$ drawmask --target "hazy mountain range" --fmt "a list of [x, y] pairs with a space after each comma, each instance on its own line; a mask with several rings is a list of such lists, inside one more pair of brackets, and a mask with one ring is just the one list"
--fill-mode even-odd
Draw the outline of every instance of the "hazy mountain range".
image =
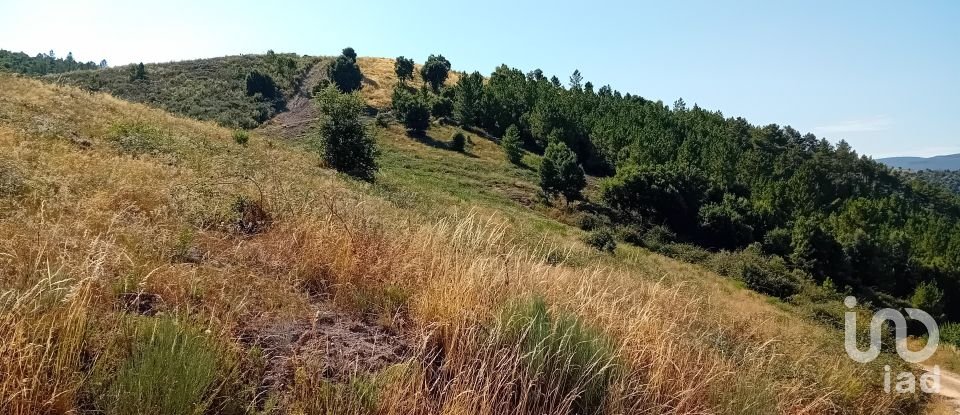
[[914, 170], [922, 170], [926, 169], [935, 170], [960, 170], [960, 154], [953, 154], [951, 155], [943, 155], [926, 158], [922, 157], [894, 157], [877, 159], [878, 161], [889, 166], [899, 168]]

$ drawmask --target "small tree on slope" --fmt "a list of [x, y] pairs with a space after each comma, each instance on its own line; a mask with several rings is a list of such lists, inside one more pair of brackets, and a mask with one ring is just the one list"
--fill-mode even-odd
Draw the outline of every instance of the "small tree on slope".
[[567, 202], [580, 199], [582, 190], [586, 184], [584, 172], [577, 162], [576, 155], [562, 141], [552, 141], [547, 147], [540, 168], [540, 184], [543, 191], [549, 196], [563, 195]]
[[374, 137], [361, 119], [364, 104], [361, 98], [352, 94], [342, 94], [335, 87], [331, 86], [321, 91], [317, 97], [317, 104], [323, 114], [321, 119], [320, 136], [323, 145], [322, 156], [327, 165], [339, 171], [364, 180], [372, 181], [378, 168], [376, 161], [378, 151]]

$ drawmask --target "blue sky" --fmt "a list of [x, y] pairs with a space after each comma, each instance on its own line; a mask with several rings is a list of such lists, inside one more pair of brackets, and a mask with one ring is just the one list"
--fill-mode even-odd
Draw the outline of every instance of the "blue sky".
[[502, 62], [527, 71], [538, 67], [565, 80], [575, 68], [597, 86], [608, 84], [619, 90], [670, 103], [679, 97], [729, 116], [742, 116], [757, 124], [778, 123], [834, 140], [845, 139], [862, 153], [878, 157], [898, 155], [930, 155], [960, 152], [960, 111], [955, 102], [960, 96], [960, 2], [954, 1], [663, 1], [526, 2], [522, 1], [339, 1], [335, 2], [185, 1], [144, 2], [104, 0], [86, 1], [0, 0], [0, 48], [36, 53], [53, 49], [60, 57], [71, 51], [79, 61], [106, 59], [113, 65], [142, 61], [155, 62], [274, 50], [311, 54], [334, 54], [347, 44], [365, 56], [410, 56], [421, 62], [429, 53], [443, 53], [457, 70], [489, 72]]

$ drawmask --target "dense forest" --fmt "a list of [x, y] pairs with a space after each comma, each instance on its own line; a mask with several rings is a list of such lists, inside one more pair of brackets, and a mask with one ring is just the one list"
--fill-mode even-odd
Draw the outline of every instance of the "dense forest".
[[61, 73], [80, 70], [103, 68], [108, 65], [104, 59], [98, 64], [91, 61], [85, 63], [76, 61], [73, 57], [72, 53], [68, 53], [65, 58], [57, 58], [52, 50], [46, 54], [42, 53], [32, 57], [22, 52], [13, 52], [0, 49], [0, 70], [35, 76]]
[[960, 194], [960, 171], [956, 170], [920, 170], [918, 171], [912, 172], [916, 177], [927, 182], [944, 187], [955, 193]]
[[[520, 165], [515, 146], [543, 155], [539, 171], [545, 196], [566, 199], [566, 205], [585, 213], [582, 227], [603, 232], [592, 236], [599, 246], [609, 247], [610, 237], [647, 246], [675, 256], [691, 256], [697, 260], [726, 253], [749, 253], [758, 265], [745, 267], [739, 259], [739, 278], [758, 291], [783, 298], [795, 297], [811, 285], [815, 290], [853, 294], [876, 305], [915, 306], [952, 319], [960, 318], [960, 303], [945, 303], [944, 298], [960, 295], [960, 199], [940, 187], [912, 179], [860, 154], [844, 141], [836, 143], [783, 125], [758, 125], [678, 100], [671, 106], [585, 81], [578, 70], [564, 83], [537, 70], [526, 73], [503, 64], [486, 78], [479, 73], [462, 74], [454, 87], [442, 87], [451, 63], [441, 56], [431, 56], [422, 68], [424, 84], [418, 89], [405, 83], [413, 66], [399, 57], [393, 113], [413, 134], [423, 130], [430, 114], [500, 138], [509, 159]], [[601, 177], [599, 191], [584, 191], [583, 172]]]

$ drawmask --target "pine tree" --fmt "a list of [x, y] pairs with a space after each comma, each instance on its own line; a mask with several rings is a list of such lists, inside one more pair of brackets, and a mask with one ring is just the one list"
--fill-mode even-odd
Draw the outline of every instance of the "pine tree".
[[478, 119], [477, 115], [480, 110], [483, 90], [483, 76], [478, 72], [473, 72], [471, 75], [463, 76], [458, 80], [455, 90], [454, 109], [454, 116], [463, 126], [472, 126], [477, 124]]
[[521, 140], [518, 129], [514, 124], [507, 128], [507, 129], [505, 134], [501, 140], [500, 144], [508, 160], [515, 165], [521, 165], [523, 153]]
[[586, 184], [584, 172], [577, 162], [576, 155], [562, 141], [552, 141], [547, 147], [540, 168], [540, 185], [543, 192], [550, 196], [563, 195], [567, 202], [580, 199], [582, 190]]
[[356, 54], [353, 49], [348, 47], [343, 50], [343, 54], [337, 57], [333, 63], [329, 66], [327, 71], [328, 77], [337, 87], [342, 92], [349, 93], [358, 90], [362, 87], [362, 82], [363, 76], [356, 62]]
[[413, 75], [414, 67], [414, 62], [412, 59], [406, 58], [403, 56], [398, 56], [395, 61], [395, 72], [400, 82], [404, 83], [408, 80], [412, 79]]

